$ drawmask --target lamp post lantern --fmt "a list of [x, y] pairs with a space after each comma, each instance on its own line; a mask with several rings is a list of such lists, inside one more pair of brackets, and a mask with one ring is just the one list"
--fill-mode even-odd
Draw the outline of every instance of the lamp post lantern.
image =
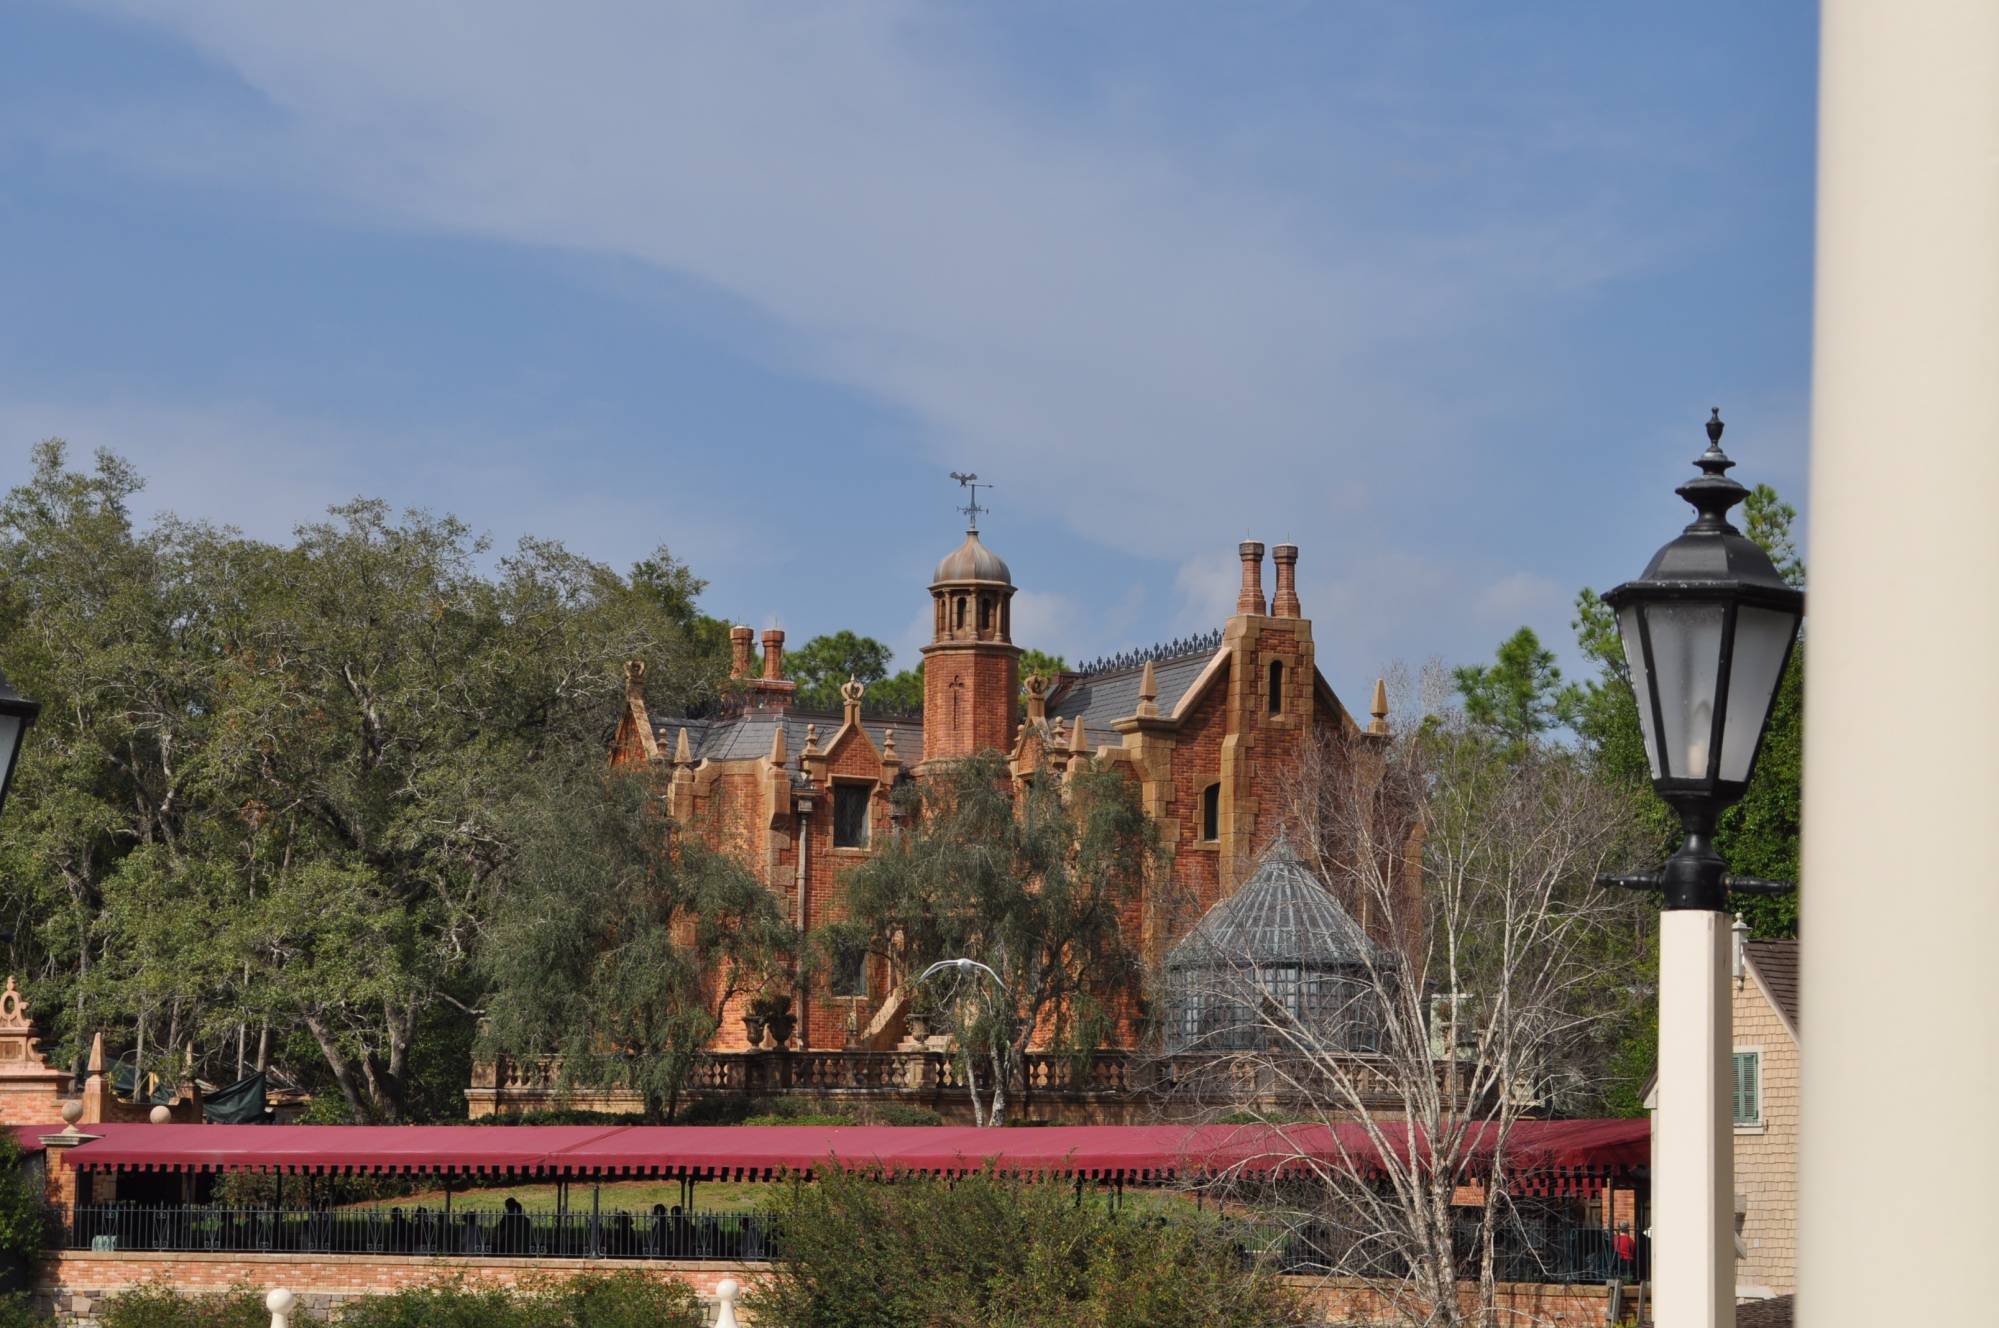
[[37, 717], [41, 708], [40, 703], [27, 699], [14, 690], [5, 678], [4, 673], [0, 673], [0, 811], [3, 811], [17, 761], [27, 730]]
[[1732, 1096], [1732, 1015], [1728, 979], [1733, 960], [1729, 894], [1786, 892], [1790, 884], [1731, 876], [1712, 843], [1719, 814], [1744, 794], [1803, 613], [1803, 593], [1786, 583], [1766, 553], [1727, 521], [1727, 514], [1748, 492], [1725, 474], [1734, 464], [1719, 447], [1724, 426], [1717, 407], [1707, 425], [1708, 449], [1694, 462], [1702, 473], [1675, 490], [1699, 513], [1695, 521], [1656, 554], [1642, 575], [1603, 596], [1617, 616], [1654, 787], [1682, 819], [1684, 841], [1658, 873], [1602, 877], [1602, 883], [1660, 890], [1663, 897], [1657, 1115], [1653, 1157], [1655, 1310], [1660, 1328], [1713, 1328], [1734, 1323], [1735, 1279]]

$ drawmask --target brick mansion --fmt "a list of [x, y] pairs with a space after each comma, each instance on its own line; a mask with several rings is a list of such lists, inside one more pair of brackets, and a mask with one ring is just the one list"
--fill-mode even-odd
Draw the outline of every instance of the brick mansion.
[[[1297, 546], [1283, 543], [1270, 550], [1275, 585], [1266, 600], [1263, 543], [1240, 544], [1241, 582], [1234, 613], [1210, 634], [1047, 678], [1022, 679], [1011, 629], [1012, 573], [974, 530], [937, 565], [931, 582], [932, 638], [924, 648], [922, 716], [871, 714], [863, 686], [847, 684], [842, 714], [797, 707], [795, 683], [785, 677], [783, 632], [763, 632], [761, 669], [753, 668], [753, 629], [732, 628], [732, 682], [720, 716], [682, 719], [649, 708], [639, 669], [627, 671], [628, 704], [611, 745], [615, 765], [657, 771], [676, 821], [747, 862], [783, 898], [801, 934], [835, 919], [842, 875], [892, 833], [892, 789], [956, 759], [987, 750], [1004, 754], [1016, 779], [1062, 774], [1078, 764], [1125, 773], [1155, 824], [1176, 897], [1192, 902], [1195, 917], [1240, 887], [1285, 814], [1285, 782], [1308, 750], [1329, 735], [1382, 736], [1387, 730], [1384, 689], [1377, 680], [1367, 721], [1354, 717], [1316, 665], [1312, 629], [1296, 591]], [[902, 1032], [898, 1001], [884, 976], [859, 970], [794, 995], [799, 1050], [890, 1046]], [[718, 1052], [746, 1049], [741, 1020], [729, 1017], [712, 1044]]]

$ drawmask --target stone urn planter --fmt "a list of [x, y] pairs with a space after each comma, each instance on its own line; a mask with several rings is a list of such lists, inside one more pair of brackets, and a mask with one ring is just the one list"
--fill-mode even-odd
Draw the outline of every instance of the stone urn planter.
[[753, 1045], [761, 1045], [761, 1031], [767, 1028], [775, 1048], [783, 1049], [796, 1029], [797, 1019], [792, 1013], [792, 999], [788, 994], [768, 993], [752, 1000], [745, 1020], [747, 1029], [749, 1019], [753, 1017], [758, 1021], [757, 1042]]
[[933, 1017], [930, 1012], [911, 1010], [905, 1017], [908, 1038], [918, 1041], [927, 1040], [932, 1034]]
[[754, 1011], [744, 1013], [742, 1021], [750, 1049], [754, 1050], [761, 1047], [765, 1035], [766, 1019], [762, 1013]]

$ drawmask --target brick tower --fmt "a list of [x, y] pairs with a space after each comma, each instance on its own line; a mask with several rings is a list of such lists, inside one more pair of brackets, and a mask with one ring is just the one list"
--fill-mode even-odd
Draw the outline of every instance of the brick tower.
[[925, 647], [924, 761], [947, 760], [990, 749], [1007, 752], [1013, 744], [1018, 688], [1018, 649], [1010, 638], [1010, 603], [1015, 589], [1007, 565], [981, 543], [975, 525], [961, 546], [938, 563], [930, 588], [934, 607], [933, 641]]

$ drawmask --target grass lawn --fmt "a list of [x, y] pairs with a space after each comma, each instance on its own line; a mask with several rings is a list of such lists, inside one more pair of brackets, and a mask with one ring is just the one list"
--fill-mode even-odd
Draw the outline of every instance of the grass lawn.
[[[557, 1205], [557, 1187], [551, 1183], [529, 1183], [517, 1185], [452, 1190], [451, 1201], [454, 1213], [501, 1211], [510, 1197], [530, 1211], [552, 1211]], [[607, 1182], [602, 1185], [601, 1203], [603, 1211], [649, 1212], [656, 1203], [670, 1208], [683, 1202], [682, 1186], [676, 1181], [634, 1180]], [[757, 1208], [780, 1187], [775, 1182], [696, 1182], [693, 1208], [706, 1212], [734, 1212]], [[392, 1199], [373, 1199], [342, 1206], [351, 1209], [402, 1207], [406, 1212], [420, 1206], [439, 1211], [444, 1205], [445, 1191], [435, 1187]], [[571, 1211], [588, 1211], [591, 1199], [588, 1181], [571, 1182], [568, 1199]]]
[[[549, 1182], [452, 1190], [453, 1212], [499, 1212], [511, 1197], [531, 1212], [552, 1211], [556, 1206], [557, 1187]], [[692, 1210], [703, 1212], [737, 1212], [757, 1209], [790, 1182], [714, 1182], [695, 1183]], [[675, 1181], [635, 1180], [606, 1182], [602, 1187], [602, 1212], [648, 1213], [656, 1203], [670, 1207], [682, 1203], [682, 1187]], [[1126, 1211], [1143, 1213], [1173, 1211], [1192, 1204], [1192, 1198], [1175, 1190], [1127, 1188], [1123, 1196]], [[445, 1194], [441, 1187], [391, 1199], [369, 1200], [342, 1206], [349, 1209], [390, 1208], [442, 1210]], [[576, 1180], [569, 1187], [570, 1211], [588, 1213], [591, 1201], [589, 1182]], [[1083, 1192], [1086, 1203], [1108, 1203], [1113, 1192], [1086, 1184]]]

